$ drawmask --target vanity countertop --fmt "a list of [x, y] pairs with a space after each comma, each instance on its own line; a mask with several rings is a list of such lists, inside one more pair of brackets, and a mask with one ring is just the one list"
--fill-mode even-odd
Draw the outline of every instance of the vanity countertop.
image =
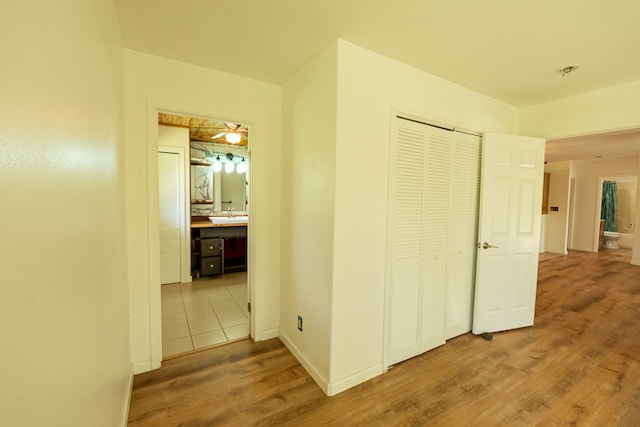
[[245, 227], [249, 224], [245, 223], [240, 223], [218, 224], [214, 224], [208, 221], [198, 221], [196, 222], [192, 222], [191, 224], [191, 228], [208, 228], [231, 227]]

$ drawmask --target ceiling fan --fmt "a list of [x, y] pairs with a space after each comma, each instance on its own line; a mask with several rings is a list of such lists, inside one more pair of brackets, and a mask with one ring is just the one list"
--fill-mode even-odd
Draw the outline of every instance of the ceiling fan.
[[236, 143], [240, 142], [242, 136], [248, 136], [248, 129], [243, 127], [239, 124], [232, 123], [226, 122], [225, 125], [226, 127], [224, 131], [217, 134], [211, 137], [211, 139], [216, 139], [221, 138], [223, 135], [228, 143]]

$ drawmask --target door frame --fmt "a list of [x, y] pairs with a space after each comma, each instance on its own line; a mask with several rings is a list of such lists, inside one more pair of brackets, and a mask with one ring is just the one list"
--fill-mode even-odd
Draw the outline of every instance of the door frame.
[[[147, 195], [148, 199], [147, 220], [148, 245], [149, 249], [148, 270], [149, 325], [150, 365], [145, 371], [160, 368], [162, 360], [162, 332], [161, 307], [159, 220], [159, 190], [158, 167], [158, 114], [163, 112], [190, 117], [201, 117], [205, 118], [226, 117], [230, 121], [246, 124], [249, 131], [248, 145], [249, 159], [248, 179], [249, 183], [249, 200], [248, 213], [253, 203], [252, 178], [254, 174], [254, 161], [252, 161], [252, 151], [254, 128], [253, 121], [222, 112], [214, 113], [203, 113], [183, 106], [159, 105], [148, 99], [146, 118], [147, 140]], [[247, 244], [247, 270], [248, 302], [252, 305], [255, 298], [255, 291], [251, 272], [254, 266], [252, 238], [253, 221], [249, 219], [247, 230], [248, 235]], [[249, 314], [249, 330], [251, 339], [255, 339], [255, 311], [251, 310]], [[190, 229], [190, 219], [188, 223]]]
[[[605, 180], [621, 181], [624, 180], [636, 180], [636, 183], [640, 182], [640, 174], [614, 174], [598, 175], [598, 184], [596, 193], [595, 214], [594, 235], [593, 252], [599, 252], [598, 242], [599, 244], [599, 226], [601, 211], [602, 188]], [[634, 223], [637, 223], [637, 219], [640, 218], [640, 212], [636, 212]], [[634, 236], [637, 231], [634, 229]], [[636, 201], [636, 206], [638, 206], [638, 201]]]

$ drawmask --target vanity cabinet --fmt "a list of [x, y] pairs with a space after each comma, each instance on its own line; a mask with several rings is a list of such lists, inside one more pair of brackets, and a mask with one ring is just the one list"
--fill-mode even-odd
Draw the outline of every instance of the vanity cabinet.
[[192, 273], [195, 277], [216, 275], [233, 272], [242, 271], [246, 271], [247, 263], [247, 226], [227, 226], [225, 227], [206, 227], [192, 228]]

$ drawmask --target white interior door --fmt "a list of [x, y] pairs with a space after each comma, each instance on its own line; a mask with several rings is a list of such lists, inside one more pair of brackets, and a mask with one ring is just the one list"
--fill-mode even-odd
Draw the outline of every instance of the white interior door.
[[158, 166], [159, 170], [159, 193], [160, 215], [160, 251], [161, 273], [161, 284], [180, 282], [181, 266], [181, 256], [180, 213], [181, 209], [180, 200], [181, 182], [180, 175], [181, 171], [180, 157], [177, 153], [159, 152]]
[[541, 216], [542, 190], [544, 166], [544, 149], [545, 143], [544, 139], [498, 134], [485, 134], [483, 138], [483, 151], [480, 211], [477, 256], [476, 284], [473, 329], [474, 334], [488, 333], [533, 325], [534, 320]]

